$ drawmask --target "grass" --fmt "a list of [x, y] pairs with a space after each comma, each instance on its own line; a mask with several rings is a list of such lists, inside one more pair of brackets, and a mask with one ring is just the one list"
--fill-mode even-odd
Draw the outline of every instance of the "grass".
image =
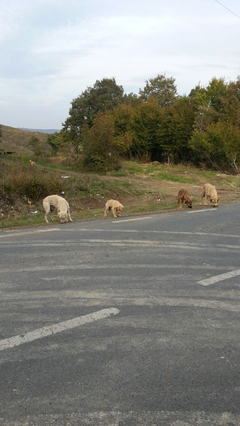
[[33, 214], [29, 213], [30, 214], [24, 214], [20, 216], [3, 219], [0, 222], [1, 228], [11, 228], [18, 227], [33, 226], [40, 225], [44, 223], [45, 223], [44, 218], [44, 213], [42, 212], [38, 212], [37, 214]]
[[176, 209], [176, 202], [168, 202], [162, 203], [164, 202], [160, 202], [156, 203], [150, 203], [146, 206], [140, 206], [128, 207], [124, 209], [124, 214], [134, 214], [141, 213], [154, 212], [159, 211]]
[[[18, 217], [7, 218], [0, 221], [1, 229], [7, 229], [23, 227], [36, 226], [45, 225], [44, 213], [41, 211], [39, 211], [35, 214], [25, 214]], [[141, 213], [153, 212], [172, 209], [176, 209], [176, 203], [172, 202], [170, 203], [162, 203], [160, 204], [152, 203], [147, 206], [133, 206], [124, 208], [123, 216]], [[71, 213], [72, 219], [75, 221], [87, 220], [98, 219], [104, 219], [103, 209], [95, 209], [93, 210], [88, 210], [81, 212], [75, 212]], [[57, 215], [53, 213], [52, 215], [53, 221], [49, 221], [49, 224], [56, 224], [60, 225]]]
[[179, 175], [174, 175], [166, 172], [162, 172], [162, 173], [155, 174], [153, 177], [154, 179], [168, 181], [173, 182], [184, 183], [196, 183], [199, 181], [196, 179], [190, 178], [183, 176]]
[[[178, 190], [184, 186], [190, 191], [194, 204], [199, 204], [201, 187], [204, 183], [209, 182], [216, 186], [221, 192], [221, 203], [239, 200], [238, 191], [240, 180], [238, 176], [232, 176], [210, 171], [205, 171], [182, 165], [162, 165], [144, 164], [128, 161], [123, 162], [121, 171], [108, 172], [106, 175], [94, 173], [85, 173], [80, 170], [76, 173], [76, 167], [62, 166], [61, 161], [58, 157], [49, 164], [49, 159], [40, 161], [36, 160], [37, 167], [33, 169], [29, 163], [29, 158], [25, 157], [21, 162], [18, 158], [1, 159], [0, 188], [0, 228], [45, 225], [42, 207], [42, 198], [52, 193], [62, 194], [70, 202], [72, 218], [76, 220], [103, 218], [104, 204], [108, 198], [118, 198], [124, 205], [123, 215], [133, 214], [177, 208], [176, 198]], [[54, 223], [59, 223], [58, 216], [54, 215]], [[232, 198], [225, 198], [225, 192], [229, 195], [233, 194]], [[35, 215], [30, 212], [38, 210]], [[67, 180], [61, 177], [68, 175]]]
[[135, 174], [142, 174], [144, 172], [143, 165], [135, 162], [125, 161], [124, 164], [124, 170], [130, 174], [134, 175]]

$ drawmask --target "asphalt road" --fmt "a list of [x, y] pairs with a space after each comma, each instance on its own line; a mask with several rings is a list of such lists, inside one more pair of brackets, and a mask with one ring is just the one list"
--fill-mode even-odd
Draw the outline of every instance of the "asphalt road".
[[140, 425], [175, 426], [240, 426], [240, 420], [240, 320], [240, 203], [195, 211], [187, 210], [166, 213], [78, 222], [64, 225], [57, 224], [0, 233], [0, 310], [1, 320], [0, 343], [0, 426], [6, 426], [72, 426], [81, 425], [126, 426]]

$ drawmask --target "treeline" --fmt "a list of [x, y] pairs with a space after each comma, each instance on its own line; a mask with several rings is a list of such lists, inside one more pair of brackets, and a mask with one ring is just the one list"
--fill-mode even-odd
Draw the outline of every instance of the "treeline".
[[168, 78], [164, 75], [159, 75], [147, 81], [145, 87], [136, 94], [125, 94], [122, 86], [117, 85], [114, 78], [110, 79], [97, 80], [93, 87], [89, 87], [72, 101], [69, 116], [66, 120], [61, 131], [48, 136], [47, 140], [54, 154], [66, 147], [73, 150], [75, 154], [80, 155], [83, 166], [90, 169], [107, 170], [120, 168], [122, 159], [137, 159], [149, 161], [180, 163], [191, 163], [197, 166], [204, 165], [213, 169], [237, 174], [240, 163], [240, 76], [236, 81], [226, 82], [224, 78], [213, 78], [206, 87], [196, 86], [188, 96], [178, 96], [174, 78]]

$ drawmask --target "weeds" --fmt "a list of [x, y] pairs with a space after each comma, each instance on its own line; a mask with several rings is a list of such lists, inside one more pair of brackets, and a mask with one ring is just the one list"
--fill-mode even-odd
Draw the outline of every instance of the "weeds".
[[159, 180], [169, 181], [173, 182], [184, 183], [196, 183], [199, 181], [196, 179], [191, 178], [184, 176], [179, 175], [175, 175], [165, 172], [160, 172], [162, 173], [158, 173], [152, 176], [152, 178]]
[[130, 174], [134, 174], [143, 173], [143, 165], [136, 162], [125, 161], [122, 165], [124, 169], [125, 170]]
[[[72, 218], [76, 220], [103, 218], [104, 204], [108, 198], [118, 198], [124, 205], [124, 214], [132, 214], [177, 208], [177, 191], [185, 184], [193, 199], [194, 206], [200, 202], [201, 188], [202, 183], [210, 182], [221, 191], [221, 203], [239, 201], [238, 191], [240, 180], [238, 176], [233, 176], [177, 165], [157, 165], [127, 161], [122, 163], [122, 169], [118, 171], [113, 171], [106, 174], [100, 173], [89, 173], [76, 172], [75, 166], [62, 167], [61, 160], [57, 157], [49, 163], [49, 159], [38, 161], [35, 169], [29, 165], [29, 158], [22, 157], [18, 159], [0, 159], [0, 228], [8, 227], [45, 225], [42, 204], [42, 200], [45, 196], [56, 193], [65, 197], [70, 203]], [[59, 223], [58, 216], [53, 216], [55, 223]], [[63, 179], [62, 175], [67, 175], [68, 179]], [[37, 214], [30, 214], [36, 210]]]
[[55, 174], [50, 173], [48, 170], [42, 169], [34, 169], [30, 166], [19, 163], [5, 161], [1, 162], [2, 172], [0, 175], [0, 200], [13, 199], [13, 200], [19, 197], [26, 197], [34, 201], [36, 201], [52, 193], [58, 193], [62, 191], [63, 183], [60, 177]]

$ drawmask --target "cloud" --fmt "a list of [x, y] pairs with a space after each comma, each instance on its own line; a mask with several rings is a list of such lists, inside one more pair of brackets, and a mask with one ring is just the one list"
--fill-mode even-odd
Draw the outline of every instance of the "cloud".
[[[9, 110], [1, 109], [0, 114], [12, 126], [26, 110], [25, 117], [32, 121], [31, 105], [37, 112], [33, 124], [22, 123], [22, 127], [45, 127], [46, 109], [48, 113], [48, 120], [52, 120], [52, 127], [65, 120], [62, 116], [69, 108], [70, 102], [89, 86], [105, 77], [115, 77], [118, 84], [124, 87], [125, 92], [138, 93], [139, 89], [144, 87], [146, 80], [163, 73], [176, 79], [179, 94], [188, 93], [200, 81], [205, 86], [214, 76], [235, 79], [240, 72], [238, 60], [240, 52], [239, 42], [240, 32], [239, 19], [216, 3], [205, 0], [189, 0], [164, 2], [157, 0], [136, 0], [116, 2], [109, 0], [90, 0], [83, 2], [74, 0], [34, 0], [2, 0], [0, 7], [0, 52], [1, 56], [0, 69], [1, 104], [9, 105]], [[238, 14], [238, 2], [232, 0], [228, 6], [234, 8]], [[15, 112], [19, 103], [18, 114], [12, 115], [10, 107], [13, 103]]]

